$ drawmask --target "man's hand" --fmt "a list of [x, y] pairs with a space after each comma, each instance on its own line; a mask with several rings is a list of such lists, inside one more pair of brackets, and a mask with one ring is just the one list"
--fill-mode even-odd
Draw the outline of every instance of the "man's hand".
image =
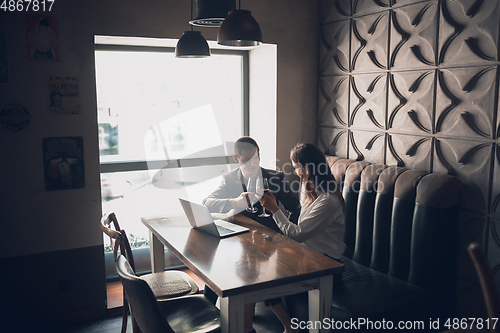
[[249, 192], [244, 192], [240, 194], [238, 198], [230, 199], [231, 204], [233, 209], [240, 210], [243, 208], [245, 208], [251, 204], [249, 203], [254, 203], [258, 201], [259, 197], [257, 197], [255, 193]]

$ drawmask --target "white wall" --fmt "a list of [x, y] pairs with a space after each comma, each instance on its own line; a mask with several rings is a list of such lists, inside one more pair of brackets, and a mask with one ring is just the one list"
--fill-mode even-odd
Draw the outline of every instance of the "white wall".
[[249, 135], [255, 139], [259, 145], [261, 153], [261, 166], [267, 168], [274, 169], [277, 167], [276, 154], [276, 143], [277, 89], [277, 46], [266, 44], [254, 49], [250, 52], [249, 59], [249, 75], [250, 79], [249, 96], [249, 109], [251, 110], [249, 114]]

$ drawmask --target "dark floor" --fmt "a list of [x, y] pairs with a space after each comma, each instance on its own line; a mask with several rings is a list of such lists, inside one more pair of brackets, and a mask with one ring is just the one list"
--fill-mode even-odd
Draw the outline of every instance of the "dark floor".
[[[72, 325], [63, 329], [61, 333], [120, 333], [122, 318], [119, 314], [119, 316], [108, 317], [93, 321], [85, 322]], [[257, 333], [283, 333], [283, 327], [272, 311], [262, 303], [257, 303], [256, 312], [254, 319], [254, 327]], [[132, 330], [129, 318], [129, 323], [127, 327], [127, 333], [132, 333]]]

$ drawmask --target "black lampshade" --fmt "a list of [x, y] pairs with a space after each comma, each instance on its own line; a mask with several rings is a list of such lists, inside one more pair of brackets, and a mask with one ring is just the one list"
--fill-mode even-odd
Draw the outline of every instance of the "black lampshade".
[[191, 25], [209, 27], [220, 27], [226, 16], [229, 11], [236, 9], [235, 0], [196, 0], [197, 16], [195, 20], [191, 19], [190, 23]]
[[250, 11], [246, 10], [231, 10], [228, 14], [221, 26], [218, 33], [217, 42], [218, 44], [228, 46], [241, 46], [239, 47], [257, 46], [262, 43], [262, 34], [259, 26], [256, 20], [252, 16]]
[[175, 56], [178, 58], [194, 58], [209, 57], [211, 54], [210, 49], [206, 40], [199, 31], [185, 31], [182, 36], [177, 43], [175, 50]]

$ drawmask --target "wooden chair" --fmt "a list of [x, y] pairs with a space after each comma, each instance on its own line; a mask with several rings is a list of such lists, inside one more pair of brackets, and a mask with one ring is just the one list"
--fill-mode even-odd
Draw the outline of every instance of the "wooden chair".
[[139, 327], [143, 333], [157, 333], [166, 332], [170, 333], [183, 332], [201, 333], [220, 332], [220, 312], [205, 296], [198, 294], [178, 298], [159, 301], [157, 300], [148, 284], [142, 277], [137, 277], [125, 257], [120, 254], [117, 259], [117, 271], [126, 293], [132, 310], [137, 321]]
[[474, 332], [485, 332], [496, 333], [500, 332], [500, 324], [494, 318], [500, 318], [500, 304], [497, 291], [494, 282], [493, 275], [488, 264], [486, 257], [478, 243], [471, 243], [468, 247], [468, 251], [477, 272], [489, 319], [489, 330], [486, 330], [486, 322], [483, 323], [483, 330], [476, 327], [472, 327], [467, 329], [454, 329], [446, 331], [445, 333], [456, 333], [465, 332], [469, 333]]
[[495, 327], [490, 327], [490, 332], [495, 333], [500, 332], [500, 323], [495, 322], [494, 318], [500, 318], [500, 303], [498, 297], [498, 293], [495, 286], [494, 279], [486, 258], [479, 244], [473, 243], [468, 246], [468, 251], [477, 272], [486, 306], [488, 316], [492, 322], [496, 324]]
[[[194, 294], [198, 293], [199, 289], [194, 280], [187, 274], [181, 271], [175, 270], [170, 270], [162, 272], [142, 275], [141, 279], [147, 283], [156, 299], [160, 300]], [[117, 220], [115, 213], [112, 212], [104, 215], [101, 220], [101, 229], [110, 239], [114, 254], [115, 262], [119, 254], [123, 255], [127, 260], [134, 274], [136, 275], [135, 266], [132, 250], [125, 231], [121, 229]], [[122, 333], [126, 332], [129, 308], [125, 290], [123, 296], [123, 310]], [[138, 328], [133, 315], [132, 311], [130, 311], [133, 328], [133, 332], [138, 332]]]

